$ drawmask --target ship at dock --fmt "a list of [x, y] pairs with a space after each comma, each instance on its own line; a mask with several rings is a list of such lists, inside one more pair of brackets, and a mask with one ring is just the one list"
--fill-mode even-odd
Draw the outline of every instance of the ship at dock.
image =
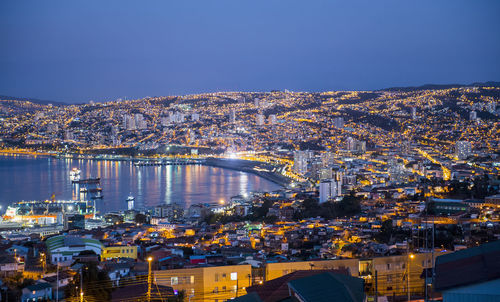
[[94, 200], [103, 198], [102, 192], [102, 188], [100, 186], [100, 177], [81, 179], [80, 176], [81, 170], [77, 169], [78, 168], [73, 168], [70, 172], [70, 180], [73, 185], [76, 192], [82, 194], [80, 199], [89, 199]]
[[70, 172], [70, 180], [73, 182], [79, 181], [80, 179], [81, 170], [77, 169], [78, 168], [73, 168]]
[[134, 209], [134, 205], [135, 199], [131, 194], [127, 197], [126, 201], [127, 203], [127, 208], [129, 211]]
[[64, 215], [76, 214], [83, 215], [87, 219], [93, 218], [95, 213], [95, 203], [91, 201], [43, 200], [45, 201], [22, 201], [16, 202], [7, 207], [5, 214], [3, 217], [4, 221], [11, 221], [23, 223], [44, 225], [54, 223], [62, 219]]
[[98, 177], [94, 177], [96, 178], [81, 179], [75, 180], [71, 180], [73, 184], [99, 184], [100, 182], [100, 178]]

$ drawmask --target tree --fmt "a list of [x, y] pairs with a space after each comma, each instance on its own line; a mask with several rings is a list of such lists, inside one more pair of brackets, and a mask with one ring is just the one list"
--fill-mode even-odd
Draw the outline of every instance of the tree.
[[274, 202], [271, 200], [267, 198], [266, 197], [263, 201], [262, 205], [259, 207], [253, 207], [253, 213], [254, 219], [259, 220], [261, 220], [265, 218], [268, 212], [270, 207], [272, 206]]
[[83, 289], [86, 297], [90, 297], [89, 300], [103, 301], [107, 301], [111, 299], [112, 286], [111, 281], [109, 278], [108, 274], [104, 271], [99, 270], [96, 263], [90, 263], [82, 270], [83, 284]]
[[274, 215], [270, 215], [272, 216], [268, 216], [264, 217], [263, 222], [267, 224], [274, 224], [278, 219], [278, 217]]
[[136, 214], [134, 218], [134, 222], [141, 224], [143, 224], [147, 222], [147, 219], [146, 215], [139, 213], [137, 214]]
[[392, 237], [393, 231], [394, 233], [393, 221], [390, 219], [383, 221], [380, 232], [375, 236], [377, 240], [378, 241], [382, 243], [389, 243]]
[[306, 217], [315, 217], [319, 216], [321, 212], [320, 209], [319, 203], [317, 198], [308, 197], [307, 196], [302, 203], [303, 208], [304, 208], [303, 212], [303, 216]]
[[336, 209], [337, 213], [337, 217], [348, 216], [356, 215], [357, 214], [361, 211], [360, 198], [354, 195], [354, 192], [351, 192], [351, 193], [343, 198], [337, 205]]

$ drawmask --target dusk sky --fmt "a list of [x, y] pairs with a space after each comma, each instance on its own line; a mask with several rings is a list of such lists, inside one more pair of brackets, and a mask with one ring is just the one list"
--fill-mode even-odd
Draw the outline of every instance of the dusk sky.
[[288, 89], [295, 91], [367, 90], [398, 86], [414, 86], [429, 83], [469, 83], [483, 81], [500, 81], [500, 0], [448, 1], [360, 1], [356, 0], [334, 1], [213, 0], [195, 1], [88, 1], [33, 1], [1, 0], [0, 8], [0, 95], [35, 98], [67, 102], [107, 101], [112, 99], [222, 91], [263, 91]]

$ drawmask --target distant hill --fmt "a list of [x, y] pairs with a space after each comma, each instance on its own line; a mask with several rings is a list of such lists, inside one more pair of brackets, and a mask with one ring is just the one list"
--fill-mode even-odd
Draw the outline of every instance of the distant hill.
[[51, 104], [55, 106], [62, 106], [67, 105], [66, 103], [62, 102], [54, 101], [42, 100], [30, 98], [22, 98], [18, 97], [6, 96], [0, 95], [0, 100], [9, 100], [22, 101], [35, 103], [45, 105]]
[[466, 87], [500, 87], [500, 82], [489, 81], [487, 82], [479, 82], [466, 85], [462, 84], [427, 84], [420, 86], [400, 87], [396, 87], [386, 88], [378, 91], [404, 91], [427, 90], [435, 90], [455, 88]]

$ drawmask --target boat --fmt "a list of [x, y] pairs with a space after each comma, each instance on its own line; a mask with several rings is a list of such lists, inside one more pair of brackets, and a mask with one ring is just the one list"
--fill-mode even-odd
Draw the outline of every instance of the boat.
[[85, 184], [96, 184], [100, 183], [100, 177], [97, 177], [95, 178], [82, 179], [76, 180], [72, 180], [72, 183]]
[[80, 175], [81, 171], [79, 169], [75, 168], [73, 168], [70, 172], [70, 179], [72, 182], [79, 181], [80, 179]]
[[100, 187], [95, 187], [97, 188], [92, 188], [88, 189], [88, 193], [90, 193], [91, 197], [89, 198], [94, 199], [102, 199], [103, 197], [102, 192], [102, 188]]
[[127, 204], [128, 211], [129, 210], [133, 210], [134, 208], [134, 204], [135, 198], [131, 195], [129, 195], [126, 200]]
[[95, 209], [93, 201], [88, 201], [84, 200], [80, 201], [66, 200], [46, 200], [42, 201], [22, 201], [16, 202], [8, 206], [3, 217], [4, 221], [11, 221], [27, 223], [33, 223], [46, 224], [53, 223], [62, 218], [63, 214], [80, 214], [85, 216], [85, 218], [92, 218], [94, 215]]

